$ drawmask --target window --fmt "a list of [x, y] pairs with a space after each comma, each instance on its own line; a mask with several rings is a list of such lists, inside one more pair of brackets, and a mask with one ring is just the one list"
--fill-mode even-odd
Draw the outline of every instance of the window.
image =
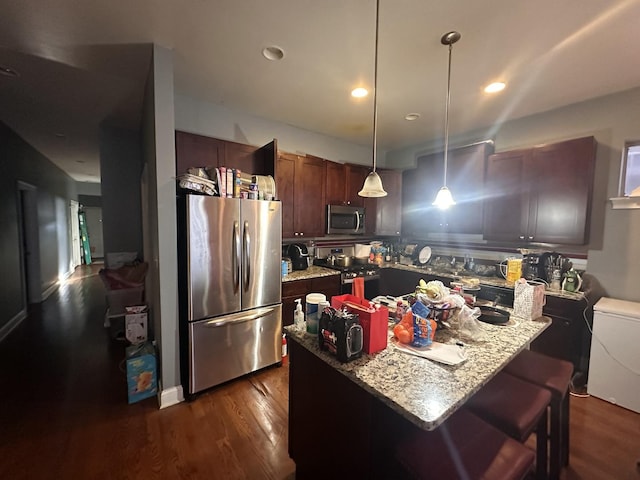
[[635, 141], [626, 141], [622, 157], [619, 193], [619, 197], [611, 199], [613, 209], [632, 208], [640, 208], [640, 140]]

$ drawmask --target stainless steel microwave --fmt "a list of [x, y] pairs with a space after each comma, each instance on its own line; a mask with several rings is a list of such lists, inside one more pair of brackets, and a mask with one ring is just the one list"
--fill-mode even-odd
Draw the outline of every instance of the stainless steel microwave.
[[365, 208], [361, 207], [338, 205], [327, 205], [327, 234], [364, 234], [365, 230]]

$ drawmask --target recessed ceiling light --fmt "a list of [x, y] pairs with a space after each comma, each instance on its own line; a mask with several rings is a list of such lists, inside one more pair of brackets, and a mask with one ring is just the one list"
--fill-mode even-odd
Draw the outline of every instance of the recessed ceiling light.
[[405, 120], [409, 121], [413, 121], [418, 119], [419, 117], [420, 119], [420, 114], [418, 113], [410, 113], [405, 116]]
[[54, 135], [58, 138], [64, 138], [67, 136], [63, 133], [58, 132]]
[[83, 160], [76, 160], [76, 163], [83, 164], [86, 162]]
[[284, 58], [284, 51], [280, 47], [274, 46], [267, 46], [262, 51], [263, 56], [269, 60], [276, 61], [280, 60]]
[[485, 87], [484, 91], [487, 93], [494, 93], [502, 91], [506, 86], [507, 85], [503, 82], [494, 82]]
[[19, 72], [12, 68], [5, 65], [0, 64], [0, 75], [16, 78], [20, 76]]
[[359, 87], [352, 90], [351, 94], [353, 97], [360, 98], [364, 97], [368, 95], [368, 90], [362, 87]]

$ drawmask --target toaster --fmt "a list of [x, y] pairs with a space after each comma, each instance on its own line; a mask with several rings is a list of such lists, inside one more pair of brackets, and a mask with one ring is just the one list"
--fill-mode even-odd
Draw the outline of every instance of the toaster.
[[319, 321], [318, 332], [318, 342], [320, 350], [326, 350], [336, 356], [337, 360], [343, 363], [348, 362], [361, 356], [363, 347], [363, 332], [362, 327], [359, 322], [359, 315], [341, 310], [336, 310], [330, 307], [326, 307], [323, 311]]

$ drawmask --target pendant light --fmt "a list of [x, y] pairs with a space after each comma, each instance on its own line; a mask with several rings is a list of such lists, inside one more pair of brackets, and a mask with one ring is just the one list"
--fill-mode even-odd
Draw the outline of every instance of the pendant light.
[[366, 178], [362, 189], [358, 193], [359, 196], [366, 197], [382, 197], [387, 196], [387, 192], [383, 188], [381, 179], [376, 171], [376, 165], [377, 147], [376, 143], [377, 133], [377, 87], [378, 65], [378, 42], [379, 20], [379, 0], [376, 0], [376, 20], [375, 43], [374, 81], [373, 112], [373, 148], [372, 152], [373, 158], [373, 169]]
[[445, 110], [445, 131], [444, 154], [444, 164], [443, 185], [437, 194], [436, 198], [433, 205], [441, 209], [446, 209], [456, 203], [453, 198], [451, 193], [446, 184], [447, 178], [448, 146], [449, 124], [450, 91], [451, 69], [451, 60], [453, 44], [457, 42], [461, 37], [460, 32], [452, 31], [443, 35], [441, 39], [441, 44], [449, 46], [447, 88]]

